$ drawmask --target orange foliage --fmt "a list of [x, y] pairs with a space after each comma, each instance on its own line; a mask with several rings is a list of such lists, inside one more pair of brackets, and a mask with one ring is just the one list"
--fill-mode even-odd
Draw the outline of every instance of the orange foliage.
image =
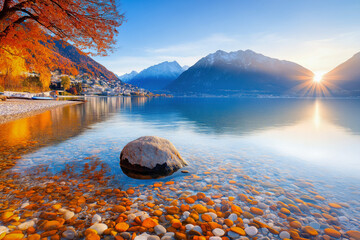
[[23, 59], [26, 64], [27, 71], [40, 73], [40, 79], [46, 87], [50, 79], [50, 72], [59, 69], [73, 74], [77, 72], [75, 68], [67, 59], [61, 58], [58, 54], [53, 52], [55, 45], [54, 40], [59, 40], [70, 43], [85, 53], [92, 55], [106, 55], [115, 42], [116, 29], [123, 23], [123, 15], [119, 14], [115, 5], [115, 0], [0, 0], [0, 72], [9, 65], [7, 63], [15, 58]]

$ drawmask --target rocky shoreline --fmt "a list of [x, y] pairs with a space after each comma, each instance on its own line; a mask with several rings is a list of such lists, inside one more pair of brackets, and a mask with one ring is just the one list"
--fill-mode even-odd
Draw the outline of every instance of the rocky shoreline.
[[[241, 181], [223, 179], [219, 182], [213, 172], [204, 171], [200, 173], [185, 175], [181, 181], [171, 180], [159, 181], [123, 189], [110, 185], [111, 177], [107, 175], [108, 167], [95, 159], [83, 165], [70, 165], [60, 174], [48, 175], [46, 169], [39, 168], [24, 175], [13, 171], [4, 172], [0, 182], [1, 215], [0, 222], [0, 239], [80, 239], [96, 240], [103, 239], [134, 240], [214, 240], [259, 239], [263, 240], [278, 239], [349, 239], [360, 240], [360, 233], [357, 228], [347, 227], [348, 223], [357, 220], [345, 218], [345, 212], [353, 207], [345, 203], [328, 201], [313, 190], [314, 186], [308, 182], [301, 182], [302, 192], [288, 192], [279, 186], [254, 179], [240, 171]], [[221, 179], [225, 173], [233, 171], [224, 166], [218, 175]], [[211, 183], [206, 181], [213, 176]]]
[[57, 107], [62, 107], [68, 105], [80, 104], [78, 102], [68, 101], [34, 100], [10, 99], [0, 103], [0, 124], [1, 124], [18, 119], [38, 114]]

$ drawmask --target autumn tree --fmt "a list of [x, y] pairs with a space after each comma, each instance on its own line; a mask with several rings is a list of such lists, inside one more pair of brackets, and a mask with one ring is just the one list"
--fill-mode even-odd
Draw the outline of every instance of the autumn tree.
[[61, 85], [64, 89], [65, 90], [70, 88], [70, 84], [71, 82], [69, 77], [67, 76], [63, 76], [59, 79], [61, 80]]
[[60, 40], [65, 43], [71, 43], [85, 54], [105, 56], [114, 46], [117, 29], [123, 22], [123, 16], [116, 10], [115, 0], [0, 0], [0, 72], [3, 73], [3, 70], [8, 63], [16, 58], [25, 61], [27, 71], [36, 72], [40, 74], [40, 78], [44, 86], [48, 86], [52, 71], [59, 69], [70, 74], [76, 74], [77, 70], [67, 59], [63, 59], [53, 51], [55, 46], [55, 42]]

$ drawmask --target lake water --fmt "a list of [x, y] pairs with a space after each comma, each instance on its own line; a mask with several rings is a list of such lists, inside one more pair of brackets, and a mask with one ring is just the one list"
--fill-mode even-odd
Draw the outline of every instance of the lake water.
[[[52, 110], [38, 115], [1, 125], [1, 148], [2, 168], [22, 173], [46, 166], [46, 171], [56, 174], [62, 171], [67, 163], [76, 163], [81, 164], [95, 158], [111, 167], [108, 174], [114, 177], [109, 185], [125, 188], [131, 186], [147, 185], [159, 181], [181, 181], [192, 175], [200, 176], [203, 182], [199, 183], [203, 188], [206, 184], [220, 184], [227, 185], [230, 179], [242, 183], [245, 175], [256, 182], [255, 185], [270, 190], [275, 185], [290, 194], [282, 196], [277, 195], [276, 199], [288, 198], [292, 194], [296, 197], [321, 195], [329, 202], [342, 203], [343, 209], [335, 214], [346, 218], [342, 224], [348, 229], [360, 229], [360, 99], [279, 99], [199, 98], [165, 98], [89, 97], [87, 103]], [[178, 172], [161, 180], [136, 180], [123, 175], [119, 165], [119, 156], [122, 149], [128, 142], [145, 135], [156, 135], [170, 140], [189, 163], [188, 174]], [[237, 195], [236, 189], [230, 186], [226, 195]]]

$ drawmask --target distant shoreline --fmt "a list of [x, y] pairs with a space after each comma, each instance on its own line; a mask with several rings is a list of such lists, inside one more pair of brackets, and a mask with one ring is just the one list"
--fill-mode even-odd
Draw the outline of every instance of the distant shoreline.
[[9, 100], [0, 103], [0, 124], [2, 124], [19, 119], [28, 117], [45, 112], [46, 111], [61, 107], [78, 104], [82, 102], [67, 101], [39, 100], [33, 100], [11, 99], [7, 99]]

